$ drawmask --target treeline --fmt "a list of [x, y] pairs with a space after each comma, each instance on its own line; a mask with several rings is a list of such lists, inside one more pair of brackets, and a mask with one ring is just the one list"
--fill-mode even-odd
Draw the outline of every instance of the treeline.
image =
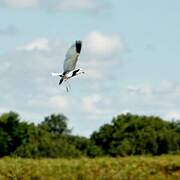
[[92, 133], [92, 135], [88, 138], [80, 136], [76, 136], [71, 133], [71, 129], [68, 129], [67, 123], [68, 119], [62, 114], [53, 114], [45, 118], [42, 122], [37, 125], [21, 120], [18, 114], [14, 112], [11, 112], [0, 115], [0, 157], [7, 156], [17, 156], [29, 158], [36, 158], [49, 157], [51, 158], [64, 157], [68, 158], [84, 156], [92, 157], [101, 156], [114, 156], [139, 155], [146, 154], [157, 155], [173, 153], [176, 154], [180, 153], [180, 121], [169, 122], [165, 121], [158, 117], [150, 116], [141, 116], [129, 114], [124, 115], [120, 115], [114, 118], [110, 124], [106, 124], [100, 127], [98, 131]]

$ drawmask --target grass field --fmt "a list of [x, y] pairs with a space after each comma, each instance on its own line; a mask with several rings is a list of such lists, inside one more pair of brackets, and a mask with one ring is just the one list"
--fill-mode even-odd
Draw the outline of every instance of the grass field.
[[100, 179], [105, 180], [110, 180], [114, 179], [121, 180], [139, 180], [143, 179], [150, 180], [176, 180], [180, 179], [180, 156], [175, 156], [171, 156], [149, 157], [140, 156], [132, 157], [107, 158], [109, 157], [90, 159], [86, 158], [76, 159], [42, 159], [38, 160], [15, 158], [11, 158], [7, 157], [0, 160], [0, 180], [30, 180], [28, 179], [37, 180], [62, 180], [60, 179], [69, 180], [73, 180], [77, 179], [82, 180]]

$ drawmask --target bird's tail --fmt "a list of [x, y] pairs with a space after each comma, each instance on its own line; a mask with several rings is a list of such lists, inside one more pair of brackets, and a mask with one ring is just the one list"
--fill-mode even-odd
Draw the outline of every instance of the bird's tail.
[[64, 79], [64, 74], [62, 73], [56, 73], [52, 72], [51, 74], [54, 78], [55, 77], [59, 76], [60, 78], [59, 85], [62, 84], [62, 83]]
[[51, 74], [53, 77], [58, 76], [63, 77], [63, 73], [56, 73], [52, 72]]

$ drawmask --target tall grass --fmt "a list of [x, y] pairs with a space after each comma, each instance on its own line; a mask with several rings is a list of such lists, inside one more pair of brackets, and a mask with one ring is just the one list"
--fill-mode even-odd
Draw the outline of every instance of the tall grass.
[[94, 179], [101, 180], [144, 180], [142, 179], [151, 180], [176, 180], [180, 179], [180, 156], [169, 156], [151, 157], [146, 157], [142, 156], [118, 158], [109, 158], [107, 157], [91, 159], [86, 158], [74, 159], [45, 159], [35, 160], [31, 159], [11, 158], [7, 157], [0, 160], [0, 180], [38, 180], [77, 180], [90, 180]]

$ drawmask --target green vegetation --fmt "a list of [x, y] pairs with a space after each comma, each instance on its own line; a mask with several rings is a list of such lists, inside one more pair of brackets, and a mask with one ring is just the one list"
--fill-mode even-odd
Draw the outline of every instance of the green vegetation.
[[141, 116], [129, 114], [124, 115], [120, 115], [114, 118], [111, 123], [101, 126], [98, 131], [94, 132], [89, 138], [73, 135], [67, 125], [68, 118], [61, 114], [53, 114], [45, 118], [41, 123], [37, 125], [21, 120], [18, 114], [13, 112], [0, 115], [0, 156], [2, 157], [0, 161], [0, 180], [17, 180], [32, 179], [36, 180], [73, 179], [86, 179], [84, 180], [99, 179], [107, 180], [111, 179], [126, 180], [143, 179], [152, 180], [156, 179], [163, 180], [173, 180], [180, 179], [180, 121], [171, 122], [165, 121], [158, 117], [150, 116]]
[[172, 122], [165, 121], [158, 117], [150, 116], [141, 116], [129, 114], [124, 115], [120, 115], [114, 118], [110, 124], [106, 124], [100, 127], [98, 131], [92, 133], [90, 138], [72, 135], [70, 130], [67, 125], [68, 118], [61, 114], [53, 114], [45, 118], [40, 124], [36, 125], [32, 123], [31, 124], [21, 120], [18, 114], [13, 112], [9, 112], [1, 115], [0, 118], [0, 157], [7, 156], [30, 158], [71, 158], [86, 157], [109, 156], [116, 157], [116, 156], [139, 155], [151, 155], [174, 154], [180, 154], [180, 121]]
[[96, 145], [101, 147], [105, 154], [113, 156], [117, 156], [136, 155], [145, 154], [158, 155], [172, 153], [178, 153], [180, 150], [180, 122], [170, 122], [164, 121], [158, 117], [148, 116], [142, 116], [127, 114], [125, 115], [120, 115], [113, 119], [111, 124], [106, 124], [101, 127], [99, 131], [92, 134], [91, 139]]
[[123, 157], [110, 158], [106, 157], [90, 159], [86, 158], [72, 159], [41, 159], [37, 160], [16, 158], [18, 159], [8, 158], [4, 158], [0, 160], [0, 179], [3, 180], [11, 180], [9, 179], [18, 180], [28, 180], [32, 179], [41, 180], [67, 180], [74, 180], [78, 179], [87, 180], [97, 179], [104, 180], [109, 180], [113, 179], [118, 180], [172, 180], [176, 180], [180, 178], [180, 156], [165, 155], [167, 156], [149, 157], [138, 156], [136, 157]]

